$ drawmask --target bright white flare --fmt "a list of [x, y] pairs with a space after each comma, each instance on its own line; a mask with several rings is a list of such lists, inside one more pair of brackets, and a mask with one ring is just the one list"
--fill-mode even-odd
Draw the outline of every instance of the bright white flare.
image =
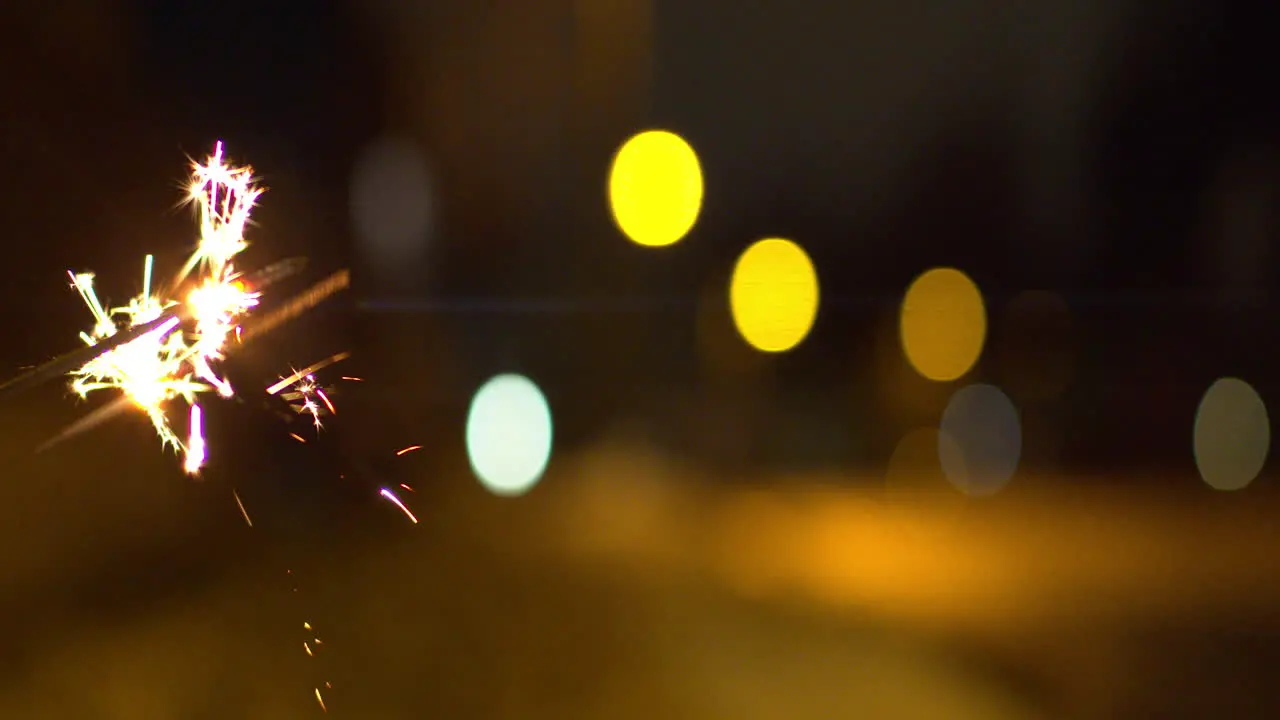
[[[175, 312], [172, 318], [143, 336], [99, 355], [72, 373], [72, 389], [82, 397], [95, 390], [116, 388], [148, 415], [164, 445], [185, 452], [184, 468], [191, 473], [198, 472], [206, 457], [201, 408], [196, 403], [196, 393], [214, 389], [225, 398], [235, 394], [230, 383], [213, 369], [224, 356], [224, 347], [245, 314], [257, 304], [259, 295], [241, 284], [233, 259], [248, 246], [243, 236], [253, 206], [263, 190], [255, 184], [251, 168], [226, 166], [220, 141], [206, 163], [193, 163], [189, 200], [197, 204], [200, 233], [199, 245], [184, 266], [171, 292], [187, 292], [181, 301], [151, 291], [152, 257], [146, 257], [142, 292], [123, 306], [107, 310], [94, 292], [92, 273], [70, 274], [73, 284], [94, 316], [94, 327], [80, 336], [91, 347], [125, 328], [137, 327], [160, 318], [166, 312]], [[184, 443], [172, 429], [164, 407], [178, 397], [189, 407], [188, 439]]]

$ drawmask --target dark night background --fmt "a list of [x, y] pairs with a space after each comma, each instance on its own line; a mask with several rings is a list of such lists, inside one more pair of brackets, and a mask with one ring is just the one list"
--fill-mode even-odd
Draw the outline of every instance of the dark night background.
[[[1266, 401], [1280, 397], [1274, 297], [1280, 161], [1275, 9], [1249, 2], [729, 2], [725, 0], [318, 0], [308, 3], [67, 0], [0, 9], [0, 210], [8, 252], [0, 303], [8, 333], [0, 349], [5, 376], [73, 348], [88, 317], [63, 273], [92, 268], [102, 287], [134, 292], [143, 254], [176, 267], [196, 235], [189, 210], [179, 207], [185, 163], [225, 140], [231, 159], [252, 164], [269, 189], [254, 217], [247, 265], [306, 255], [308, 271], [278, 289], [283, 296], [349, 266], [354, 287], [230, 358], [226, 371], [242, 391], [323, 356], [351, 349], [337, 415], [317, 440], [303, 446], [254, 393], [208, 407], [212, 464], [191, 482], [136, 416], [118, 420], [36, 456], [32, 450], [100, 401], [76, 402], [58, 382], [4, 400], [0, 438], [0, 716], [18, 718], [318, 718], [317, 686], [335, 717], [390, 718], [1149, 718], [1275, 717], [1280, 505], [1269, 468], [1246, 491], [1215, 493], [1198, 480], [1189, 439], [1199, 397], [1218, 376], [1245, 377]], [[1065, 392], [1025, 407], [1021, 472], [999, 497], [961, 503], [945, 489], [908, 518], [870, 498], [902, 433], [937, 419], [947, 391], [902, 369], [893, 326], [904, 288], [926, 267], [962, 267], [983, 291], [992, 328], [974, 379], [1016, 386], [1019, 367], [1064, 357]], [[698, 151], [707, 186], [699, 223], [681, 243], [657, 251], [629, 244], [612, 224], [603, 188], [613, 152], [626, 137], [651, 126], [676, 130]], [[474, 389], [500, 371], [536, 378], [555, 413], [555, 451], [545, 479], [525, 498], [494, 498], [471, 479], [462, 433]], [[736, 256], [755, 238], [793, 237], [812, 255], [823, 289], [816, 326], [797, 351], [766, 358], [734, 337], [723, 287]], [[356, 232], [363, 153], [390, 138], [420, 146], [430, 175], [429, 232], [395, 248], [371, 246]], [[1009, 301], [1026, 289], [1056, 292], [1070, 309], [1062, 327], [1012, 317]], [[420, 523], [413, 525], [375, 493], [404, 482]], [[315, 625], [324, 649], [308, 659], [302, 622]], [[247, 528], [230, 493], [234, 486], [255, 522]]]

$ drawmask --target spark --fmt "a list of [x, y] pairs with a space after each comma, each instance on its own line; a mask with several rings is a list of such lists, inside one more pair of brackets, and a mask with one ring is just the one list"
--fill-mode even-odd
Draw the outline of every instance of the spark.
[[363, 382], [364, 380], [363, 378], [348, 376], [341, 376], [341, 380], [356, 382]]
[[223, 145], [221, 141], [215, 144], [214, 153], [206, 163], [192, 162], [192, 175], [189, 191], [188, 200], [197, 204], [199, 211], [200, 241], [196, 251], [188, 260], [179, 277], [184, 278], [194, 270], [203, 267], [211, 277], [220, 278], [234, 272], [231, 260], [248, 246], [244, 239], [244, 231], [255, 203], [262, 191], [255, 183], [251, 168], [227, 166], [223, 161]]
[[275, 395], [309, 375], [313, 375], [320, 370], [349, 358], [350, 352], [342, 352], [308, 366], [301, 370], [297, 370], [266, 389], [267, 395]]
[[289, 433], [290, 437], [291, 437], [300, 443], [306, 444], [307, 441], [302, 437], [294, 433]]
[[205, 461], [207, 453], [203, 433], [203, 423], [201, 406], [193, 403], [190, 408], [189, 423], [189, 434], [184, 469], [191, 474], [197, 473]]
[[325, 392], [323, 388], [317, 388], [316, 393], [317, 395], [325, 405], [330, 414], [336, 414], [336, 410], [333, 404]]
[[[171, 314], [158, 328], [100, 354], [72, 372], [72, 388], [81, 398], [96, 390], [117, 389], [148, 416], [163, 445], [185, 453], [184, 467], [189, 474], [198, 472], [207, 458], [201, 411], [195, 395], [214, 389], [222, 397], [232, 397], [235, 389], [213, 368], [224, 356], [224, 346], [234, 330], [238, 335], [239, 319], [257, 304], [259, 296], [241, 282], [233, 260], [248, 246], [243, 234], [256, 200], [264, 190], [257, 186], [250, 167], [232, 167], [223, 163], [223, 147], [220, 141], [206, 163], [193, 163], [188, 199], [197, 205], [200, 232], [199, 243], [174, 282], [174, 293], [196, 272], [183, 299], [153, 292], [154, 256], [145, 256], [142, 292], [120, 308], [104, 306], [93, 287], [93, 273], [69, 273], [73, 287], [80, 295], [95, 320], [90, 330], [80, 334], [86, 344], [93, 347], [123, 329], [137, 328]], [[178, 398], [189, 407], [188, 435], [185, 444], [171, 427], [166, 407]]]
[[350, 352], [342, 352], [308, 366], [301, 370], [295, 370], [266, 389], [268, 395], [278, 395], [288, 402], [293, 409], [300, 414], [311, 414], [316, 430], [322, 427], [321, 416], [326, 412], [330, 415], [336, 414], [336, 409], [325, 388], [318, 383], [315, 377], [316, 372], [350, 357]]
[[[318, 646], [322, 644], [321, 640], [316, 636], [310, 642], [306, 641], [303, 642], [304, 650], [308, 657], [315, 659], [315, 653], [312, 648], [312, 644], [316, 645], [318, 651]], [[327, 710], [322, 696], [318, 687], [314, 687], [315, 696], [323, 711], [327, 714]], [[308, 620], [302, 623], [304, 629], [310, 633], [314, 634], [314, 629]], [[332, 684], [328, 681], [324, 681], [325, 688], [332, 689]]]
[[402, 456], [408, 453], [419, 450], [423, 447], [419, 445], [412, 445], [401, 449], [396, 452], [396, 456]]
[[233, 487], [233, 496], [249, 528], [253, 526], [251, 519], [235, 489]]
[[[165, 446], [181, 447], [181, 442], [171, 427], [163, 407], [166, 402], [179, 396], [193, 405], [195, 394], [207, 388], [180, 374], [186, 359], [187, 349], [179, 332], [180, 318], [172, 317], [156, 328], [132, 341], [94, 357], [73, 373], [72, 390], [82, 397], [96, 390], [116, 388], [121, 391], [148, 416]], [[104, 310], [93, 287], [93, 274], [73, 275], [73, 287], [79, 291], [95, 318], [95, 324], [91, 332], [80, 335], [90, 347], [117, 332], [113, 315], [130, 313], [135, 307]], [[152, 319], [139, 317], [129, 320], [129, 326], [140, 325]]]
[[[291, 404], [295, 404], [296, 410], [300, 413], [310, 414], [313, 419], [313, 425], [317, 430], [322, 427], [320, 406], [316, 404], [314, 397], [323, 396], [323, 391], [316, 383], [314, 376], [308, 375], [295, 385], [295, 391], [285, 394], [287, 400], [291, 400]], [[328, 405], [332, 410], [332, 404]]]
[[398, 507], [415, 525], [419, 522], [416, 517], [390, 489], [384, 487], [380, 491], [380, 495]]
[[401, 483], [400, 486], [403, 489], [410, 492], [416, 492], [412, 487], [404, 483]]

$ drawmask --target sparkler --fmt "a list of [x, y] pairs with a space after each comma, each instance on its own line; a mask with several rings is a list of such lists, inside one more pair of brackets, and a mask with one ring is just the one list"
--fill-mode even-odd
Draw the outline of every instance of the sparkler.
[[[177, 315], [171, 312], [153, 321], [131, 329], [122, 330], [96, 345], [85, 347], [54, 359], [0, 386], [0, 398], [6, 393], [15, 393], [54, 376], [64, 375], [83, 365], [96, 356], [132, 341], [172, 320]], [[36, 453], [47, 451], [58, 444], [90, 430], [130, 409], [134, 404], [127, 395], [122, 394], [113, 402], [100, 407], [72, 424], [37, 448]], [[260, 290], [300, 271], [306, 265], [302, 258], [292, 258], [274, 263], [248, 277], [245, 285]], [[294, 308], [303, 300], [310, 301], [317, 290], [313, 287], [283, 304], [283, 308]], [[262, 335], [257, 321], [248, 327], [252, 337]], [[342, 380], [357, 381], [361, 379], [343, 376]]]
[[[154, 287], [154, 256], [145, 256], [141, 292], [121, 306], [107, 305], [97, 293], [92, 272], [68, 273], [72, 285], [92, 315], [92, 326], [80, 335], [86, 347], [50, 361], [0, 386], [0, 394], [15, 392], [64, 373], [72, 375], [71, 388], [82, 398], [101, 390], [118, 390], [117, 400], [99, 408], [45, 444], [41, 450], [97, 425], [132, 405], [146, 414], [165, 448], [181, 452], [185, 471], [196, 475], [208, 459], [201, 396], [212, 391], [227, 399], [236, 393], [230, 382], [216, 371], [232, 336], [243, 343], [273, 330], [350, 286], [349, 271], [340, 270], [252, 324], [241, 325], [251, 310], [258, 305], [262, 288], [301, 269], [301, 259], [278, 262], [248, 277], [242, 277], [235, 260], [248, 246], [244, 233], [261, 190], [249, 169], [226, 164], [221, 141], [205, 163], [193, 162], [187, 201], [196, 204], [199, 228], [198, 245], [169, 286]], [[267, 395], [279, 395], [300, 414], [310, 414], [316, 428], [321, 428], [321, 415], [337, 413], [328, 391], [315, 378], [320, 370], [350, 357], [345, 351], [290, 374], [266, 389]], [[171, 406], [180, 402], [187, 411], [186, 435], [181, 437], [171, 424]], [[378, 493], [416, 524], [419, 520], [391, 489], [383, 486]], [[314, 657], [323, 645], [309, 622], [302, 624], [311, 637], [302, 644], [308, 656]], [[234, 487], [231, 493], [248, 527], [254, 524]], [[319, 685], [314, 688], [314, 697], [323, 712], [329, 711]], [[396, 455], [421, 449], [412, 445]], [[360, 382], [362, 378], [343, 376], [343, 380]]]
[[[189, 473], [197, 473], [206, 459], [202, 414], [196, 395], [213, 389], [224, 398], [235, 394], [230, 383], [214, 371], [215, 364], [223, 359], [225, 346], [241, 317], [258, 303], [259, 295], [242, 282], [234, 260], [248, 245], [243, 236], [253, 207], [263, 190], [255, 184], [251, 168], [225, 165], [220, 141], [206, 163], [193, 163], [188, 199], [197, 205], [200, 234], [198, 245], [178, 275], [175, 289], [195, 275], [183, 300], [152, 293], [153, 256], [145, 258], [142, 292], [123, 306], [107, 309], [95, 292], [92, 273], [68, 274], [95, 320], [91, 330], [80, 334], [87, 346], [96, 347], [121, 332], [148, 325], [172, 311], [171, 317], [135, 339], [107, 348], [73, 372], [72, 389], [82, 398], [97, 390], [116, 389], [149, 417], [163, 445], [184, 452], [184, 469]], [[188, 436], [184, 443], [172, 429], [166, 408], [174, 400], [182, 400], [188, 407]]]

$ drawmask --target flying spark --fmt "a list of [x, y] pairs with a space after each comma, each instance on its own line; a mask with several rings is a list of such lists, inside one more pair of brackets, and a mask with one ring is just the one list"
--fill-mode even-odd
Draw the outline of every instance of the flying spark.
[[315, 376], [316, 372], [350, 357], [350, 352], [339, 353], [299, 370], [295, 370], [266, 389], [268, 395], [278, 395], [283, 399], [299, 414], [309, 414], [312, 418], [314, 427], [318, 430], [322, 427], [321, 416], [326, 415], [334, 415], [337, 411], [329, 395], [329, 391], [318, 383]]
[[415, 525], [419, 522], [416, 516], [408, 509], [394, 492], [385, 487], [380, 489], [380, 495], [399, 508]]
[[204, 463], [207, 455], [203, 431], [202, 411], [200, 405], [194, 404], [190, 405], [189, 423], [189, 433], [184, 468], [187, 472], [193, 474], [197, 472]]
[[[280, 381], [266, 388], [267, 395], [275, 395], [308, 375], [312, 375], [320, 370], [347, 359], [351, 356], [349, 352], [342, 352], [308, 366], [301, 370], [296, 370], [290, 375], [280, 379]], [[351, 379], [345, 377], [341, 379]]]
[[252, 521], [243, 504], [237, 492], [233, 488], [233, 496], [249, 528], [253, 526]]

